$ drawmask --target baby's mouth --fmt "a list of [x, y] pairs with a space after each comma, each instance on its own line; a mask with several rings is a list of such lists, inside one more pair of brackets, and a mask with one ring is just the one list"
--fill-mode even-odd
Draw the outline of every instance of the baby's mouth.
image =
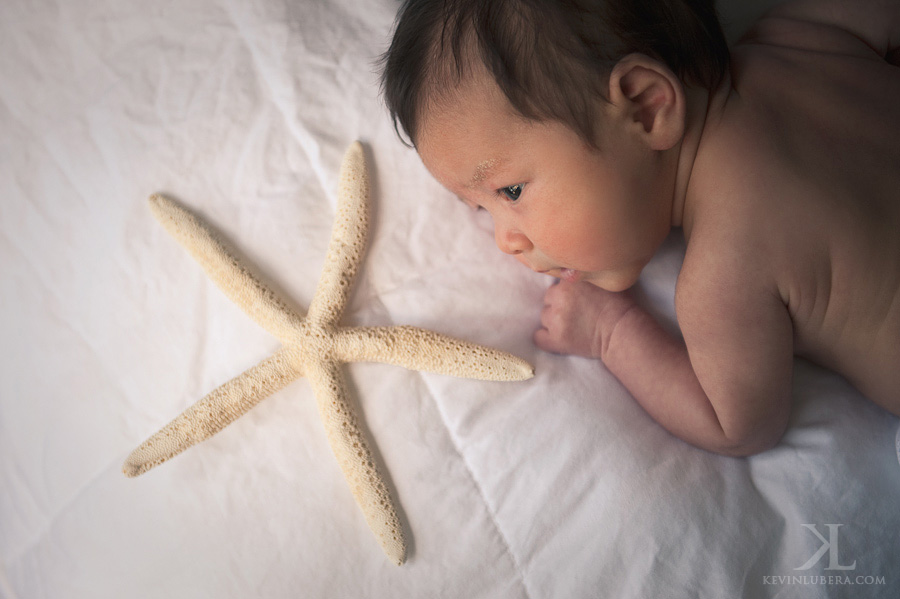
[[536, 271], [543, 274], [547, 274], [567, 282], [577, 282], [583, 279], [584, 275], [582, 272], [574, 269], [566, 268], [553, 268], [555, 269], [542, 270]]
[[582, 276], [581, 272], [573, 269], [565, 268], [561, 268], [558, 273], [558, 277], [564, 281], [573, 283], [579, 281]]

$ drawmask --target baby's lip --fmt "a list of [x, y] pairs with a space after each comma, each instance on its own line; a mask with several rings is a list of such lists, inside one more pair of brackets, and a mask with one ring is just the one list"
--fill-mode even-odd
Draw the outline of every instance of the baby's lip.
[[568, 282], [578, 282], [583, 278], [584, 274], [583, 272], [572, 269], [566, 268], [559, 267], [561, 268], [555, 268], [543, 270], [538, 270], [537, 272], [555, 277]]
[[560, 269], [558, 274], [559, 278], [565, 281], [574, 283], [580, 281], [584, 274], [574, 269], [563, 268]]

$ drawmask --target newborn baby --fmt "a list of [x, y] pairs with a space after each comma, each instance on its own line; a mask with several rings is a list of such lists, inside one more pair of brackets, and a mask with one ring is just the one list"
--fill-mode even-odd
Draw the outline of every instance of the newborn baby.
[[[410, 1], [402, 8], [391, 48], [385, 58], [384, 87], [387, 104], [433, 176], [466, 204], [487, 210], [494, 220], [497, 246], [530, 268], [562, 279], [547, 292], [536, 343], [545, 350], [600, 358], [654, 419], [676, 436], [704, 449], [727, 455], [750, 455], [773, 447], [784, 433], [790, 412], [793, 355], [797, 353], [843, 374], [867, 397], [894, 414], [900, 414], [900, 32], [900, 2], [824, 0], [783, 4], [764, 17], [729, 52], [710, 1], [665, 2], [500, 0], [488, 3], [475, 0]], [[682, 228], [688, 247], [676, 290], [676, 311], [684, 341], [665, 332], [628, 292], [673, 226]]]

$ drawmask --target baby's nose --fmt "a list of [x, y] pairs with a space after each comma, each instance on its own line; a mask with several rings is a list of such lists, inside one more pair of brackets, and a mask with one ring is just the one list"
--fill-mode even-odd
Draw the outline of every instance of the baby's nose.
[[529, 250], [533, 247], [529, 239], [523, 233], [500, 226], [495, 226], [495, 243], [502, 252], [513, 255], [517, 255]]

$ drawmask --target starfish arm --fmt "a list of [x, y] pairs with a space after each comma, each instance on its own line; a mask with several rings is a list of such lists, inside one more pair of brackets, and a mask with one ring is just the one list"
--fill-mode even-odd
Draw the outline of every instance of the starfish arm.
[[365, 249], [369, 219], [369, 179], [363, 150], [360, 142], [353, 142], [346, 152], [341, 166], [337, 208], [331, 239], [320, 279], [308, 312], [308, 318], [319, 325], [326, 326], [336, 325], [347, 303], [353, 281], [361, 263]]
[[292, 310], [278, 295], [259, 280], [257, 276], [242, 264], [223, 241], [218, 238], [200, 218], [171, 200], [159, 195], [149, 197], [150, 208], [156, 218], [177, 241], [192, 255], [221, 290], [255, 321], [281, 340], [287, 342], [295, 329], [303, 321], [302, 317]]
[[340, 328], [335, 345], [335, 351], [342, 361], [370, 361], [392, 364], [411, 369], [480, 380], [501, 381], [519, 381], [532, 378], [535, 370], [528, 362], [509, 353], [460, 340], [432, 331], [410, 326], [394, 326], [390, 327], [366, 327]]
[[321, 417], [324, 424], [329, 442], [353, 494], [365, 517], [370, 528], [376, 536], [388, 558], [399, 566], [406, 560], [406, 546], [402, 528], [392, 497], [376, 464], [360, 427], [355, 411], [349, 402], [345, 380], [337, 363], [324, 361], [306, 366], [306, 373], [315, 391]]
[[132, 452], [123, 465], [123, 471], [126, 476], [135, 477], [170, 459], [192, 446], [214, 435], [244, 414], [264, 398], [287, 385], [301, 374], [296, 366], [289, 349], [283, 349], [222, 385], [197, 402]]

